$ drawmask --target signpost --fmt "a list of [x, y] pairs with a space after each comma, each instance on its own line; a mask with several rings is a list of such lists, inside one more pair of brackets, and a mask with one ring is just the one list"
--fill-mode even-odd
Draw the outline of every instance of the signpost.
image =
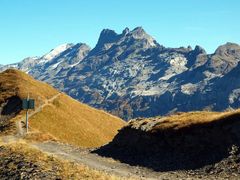
[[28, 110], [30, 109], [34, 109], [35, 107], [35, 100], [34, 99], [30, 99], [29, 97], [29, 93], [28, 95], [28, 98], [27, 99], [23, 99], [22, 102], [22, 109], [26, 110], [26, 131], [28, 134]]

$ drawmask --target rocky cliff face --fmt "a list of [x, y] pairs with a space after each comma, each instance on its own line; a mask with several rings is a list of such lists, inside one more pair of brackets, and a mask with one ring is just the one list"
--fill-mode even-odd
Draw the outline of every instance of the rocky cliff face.
[[104, 29], [101, 33], [97, 44], [92, 50], [85, 44], [66, 44], [59, 47], [42, 57], [29, 58], [19, 63], [1, 68], [14, 67], [25, 71], [32, 75], [36, 78], [47, 82], [77, 99], [92, 106], [106, 110], [125, 119], [128, 119], [141, 116], [147, 117], [166, 114], [178, 111], [188, 111], [204, 109], [217, 110], [223, 110], [229, 108], [235, 108], [239, 106], [240, 85], [238, 82], [238, 73], [240, 57], [240, 46], [233, 43], [228, 43], [217, 48], [214, 54], [207, 54], [202, 47], [196, 46], [193, 50], [191, 47], [167, 48], [159, 44], [139, 26], [131, 31], [127, 27], [120, 35], [112, 30]]

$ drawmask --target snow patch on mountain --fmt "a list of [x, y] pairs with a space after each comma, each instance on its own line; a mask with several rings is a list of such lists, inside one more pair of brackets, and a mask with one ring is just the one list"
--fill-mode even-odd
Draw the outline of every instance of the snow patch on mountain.
[[59, 55], [63, 52], [67, 50], [69, 48], [73, 46], [73, 44], [65, 43], [67, 44], [62, 44], [51, 50], [49, 53], [45, 54], [39, 62], [40, 63], [45, 63], [51, 60]]
[[52, 70], [58, 67], [58, 65], [63, 61], [59, 61], [61, 62], [58, 62], [54, 64], [49, 67], [49, 70]]
[[198, 85], [196, 84], [188, 83], [181, 86], [181, 92], [185, 94], [190, 95], [194, 94], [197, 90], [198, 89]]

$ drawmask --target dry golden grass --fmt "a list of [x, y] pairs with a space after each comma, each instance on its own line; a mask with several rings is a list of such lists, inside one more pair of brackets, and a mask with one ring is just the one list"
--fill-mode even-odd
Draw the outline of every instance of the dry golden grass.
[[[100, 146], [111, 141], [121, 127], [125, 125], [124, 121], [103, 111], [92, 108], [77, 101], [66, 95], [62, 94], [52, 102], [51, 102], [40, 111], [29, 119], [30, 129], [35, 131], [39, 131], [41, 135], [37, 137], [37, 135], [29, 137], [33, 139], [44, 139], [43, 134], [48, 134], [53, 137], [54, 137], [63, 142], [83, 147], [95, 147]], [[0, 74], [0, 104], [8, 98], [15, 95], [21, 98], [21, 99], [26, 97], [29, 92], [31, 97], [37, 100], [36, 107], [38, 107], [42, 104], [47, 102], [47, 100], [60, 93], [59, 92], [45, 83], [36, 80], [24, 73], [16, 70], [8, 70]], [[25, 112], [21, 111], [15, 118], [11, 119], [11, 122], [17, 121], [25, 116]]]
[[[222, 112], [216, 112], [200, 111], [184, 113], [163, 117], [159, 119], [157, 119], [158, 123], [152, 128], [152, 131], [165, 130], [169, 129], [173, 129], [177, 130], [183, 128], [189, 127], [193, 125], [196, 125], [205, 124], [217, 121], [226, 120], [231, 119], [232, 116], [239, 116], [239, 120], [240, 118], [240, 110], [234, 110], [236, 111]], [[146, 122], [149, 120], [145, 120]]]
[[61, 94], [58, 98], [53, 101], [53, 103], [43, 108], [42, 112], [39, 113], [33, 116], [30, 121], [30, 127], [38, 130], [44, 133], [49, 133], [61, 141], [67, 143], [83, 147], [95, 147], [100, 146], [107, 143], [113, 139], [117, 132], [124, 124], [122, 120], [118, 118], [101, 111], [80, 103], [63, 94]]
[[22, 161], [27, 162], [31, 162], [31, 164], [35, 164], [37, 168], [41, 170], [40, 171], [44, 173], [50, 171], [54, 172], [55, 176], [62, 179], [89, 179], [93, 180], [97, 179], [104, 180], [113, 180], [124, 179], [114, 175], [110, 175], [106, 173], [91, 169], [89, 167], [82, 165], [77, 164], [72, 162], [60, 159], [57, 158], [51, 155], [44, 154], [44, 153], [36, 149], [31, 147], [27, 144], [23, 142], [19, 142], [21, 143], [14, 143], [2, 145], [0, 146], [6, 149], [5, 150], [4, 152], [0, 153], [0, 156], [11, 157], [13, 157], [13, 161], [16, 161], [17, 163], [11, 162], [12, 171], [16, 170], [18, 165], [18, 159], [15, 158], [21, 157]]
[[38, 142], [53, 141], [58, 141], [55, 137], [48, 133], [44, 133], [37, 131], [33, 131], [29, 133], [25, 136], [24, 135], [24, 139], [28, 141], [29, 142], [35, 142], [33, 141]]
[[0, 73], [0, 104], [6, 100], [6, 99], [15, 95], [21, 98], [27, 98], [28, 93], [30, 94], [30, 98], [34, 98], [36, 101], [36, 105], [42, 104], [46, 99], [48, 99], [58, 93], [58, 91], [53, 88], [45, 83], [38, 81], [34, 79], [30, 76], [20, 71], [10, 69]]
[[[0, 105], [5, 102], [10, 98], [14, 96], [20, 98], [20, 99], [27, 98], [29, 92], [30, 98], [34, 98], [36, 101], [36, 105], [38, 106], [44, 102], [47, 99], [58, 93], [58, 91], [53, 88], [45, 83], [38, 81], [35, 80], [31, 77], [20, 71], [10, 69], [0, 73]], [[15, 119], [12, 119], [8, 122], [10, 126], [11, 124], [11, 129], [5, 129], [5, 132], [0, 132], [0, 134], [4, 135], [5, 134], [13, 133], [13, 128], [12, 124], [14, 124]], [[24, 116], [24, 112], [20, 112], [17, 118], [19, 119], [20, 118]]]

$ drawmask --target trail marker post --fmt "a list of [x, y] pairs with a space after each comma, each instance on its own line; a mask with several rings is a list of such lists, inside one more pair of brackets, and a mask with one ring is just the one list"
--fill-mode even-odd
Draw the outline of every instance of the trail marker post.
[[35, 107], [35, 100], [34, 99], [30, 99], [29, 97], [29, 93], [27, 99], [23, 99], [22, 102], [22, 109], [26, 110], [26, 131], [28, 134], [28, 127], [29, 129], [28, 121], [28, 117], [29, 119], [28, 114], [28, 110], [30, 109], [34, 109]]

